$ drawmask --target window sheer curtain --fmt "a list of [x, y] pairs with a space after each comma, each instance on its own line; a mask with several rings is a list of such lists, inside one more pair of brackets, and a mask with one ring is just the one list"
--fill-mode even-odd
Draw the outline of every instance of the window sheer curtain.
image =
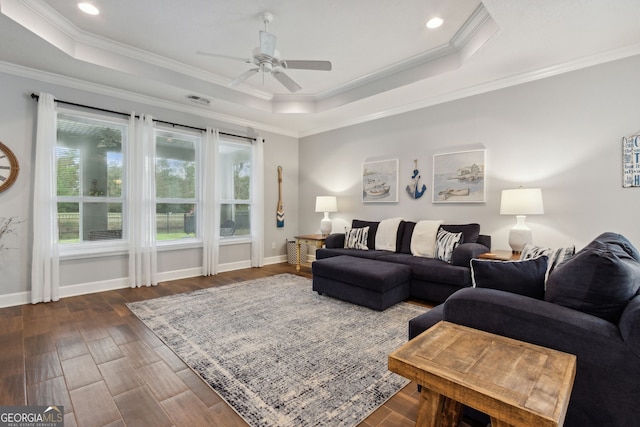
[[253, 145], [253, 170], [251, 194], [253, 202], [250, 216], [252, 232], [251, 257], [251, 267], [262, 267], [264, 263], [264, 189], [264, 140], [261, 138], [257, 138]]
[[128, 168], [129, 175], [127, 196], [128, 200], [128, 210], [127, 221], [129, 233], [129, 280], [131, 288], [146, 286], [157, 285], [156, 217], [155, 194], [155, 147], [153, 118], [149, 115], [144, 115], [137, 118], [132, 114], [129, 119]]
[[36, 142], [33, 211], [33, 238], [31, 284], [31, 297], [32, 303], [59, 301], [59, 264], [58, 241], [57, 201], [57, 181], [51, 177], [56, 177], [56, 157], [55, 152], [57, 141], [57, 113], [53, 95], [40, 92], [38, 104]]
[[219, 131], [216, 129], [207, 128], [205, 134], [205, 139], [203, 149], [203, 160], [201, 168], [202, 186], [202, 212], [197, 212], [202, 219], [203, 257], [203, 275], [206, 276], [218, 274], [220, 232], [220, 194], [216, 177], [217, 172], [219, 168], [218, 160], [219, 156]]

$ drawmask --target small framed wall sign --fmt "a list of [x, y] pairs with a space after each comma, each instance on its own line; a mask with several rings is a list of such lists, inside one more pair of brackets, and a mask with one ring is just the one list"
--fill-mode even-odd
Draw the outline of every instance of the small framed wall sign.
[[432, 203], [485, 203], [486, 187], [485, 173], [486, 155], [486, 149], [472, 150], [433, 155], [433, 184]]
[[398, 202], [398, 159], [387, 160], [367, 162], [363, 163], [362, 172], [363, 203], [380, 202]]
[[640, 187], [640, 134], [627, 137], [623, 137], [622, 141], [623, 145], [623, 187]]

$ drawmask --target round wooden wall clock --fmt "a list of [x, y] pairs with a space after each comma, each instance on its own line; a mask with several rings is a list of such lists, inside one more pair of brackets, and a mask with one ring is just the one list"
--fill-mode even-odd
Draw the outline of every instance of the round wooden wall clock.
[[19, 171], [19, 164], [17, 159], [13, 152], [5, 145], [0, 141], [0, 193], [6, 190], [16, 181]]

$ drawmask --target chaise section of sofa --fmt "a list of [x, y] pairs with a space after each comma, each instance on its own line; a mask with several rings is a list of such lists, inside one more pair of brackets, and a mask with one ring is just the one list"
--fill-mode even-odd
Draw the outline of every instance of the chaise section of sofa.
[[375, 249], [376, 235], [380, 222], [357, 220], [352, 221], [352, 228], [358, 228], [369, 227], [367, 243], [367, 249], [361, 249], [345, 248], [345, 233], [337, 233], [327, 236], [325, 248], [316, 250], [316, 256], [318, 260], [339, 256], [348, 256], [358, 258], [365, 258], [377, 261], [408, 266], [411, 272], [410, 283], [410, 296], [421, 299], [438, 303], [443, 301], [459, 289], [471, 286], [470, 260], [485, 252], [489, 252], [491, 245], [491, 237], [487, 235], [480, 235], [480, 224], [444, 224], [439, 227], [453, 233], [462, 233], [463, 237], [462, 242], [453, 251], [450, 262], [428, 257], [412, 255], [411, 246], [411, 239], [417, 223], [410, 221], [400, 221], [397, 229], [395, 251]]

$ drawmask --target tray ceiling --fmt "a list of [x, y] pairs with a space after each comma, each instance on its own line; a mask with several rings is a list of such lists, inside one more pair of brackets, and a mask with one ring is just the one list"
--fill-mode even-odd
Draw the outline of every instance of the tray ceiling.
[[[159, 2], [152, 0], [94, 0], [101, 13], [96, 16], [85, 15], [74, 2], [59, 0], [0, 0], [0, 59], [9, 71], [9, 64], [64, 77], [65, 84], [80, 87], [80, 82], [99, 87], [102, 93], [126, 93], [151, 101], [252, 127], [301, 136], [356, 123], [639, 53], [640, 33], [636, 24], [640, 3], [636, 0], [618, 0], [612, 2], [536, 0], [515, 2], [511, 0], [404, 0], [400, 3], [381, 0], [322, 1], [304, 0], [289, 3], [282, 0], [243, 1], [191, 0], [187, 3]], [[259, 16], [265, 10], [275, 15], [267, 30], [277, 36], [277, 48], [284, 59], [332, 61], [332, 71], [285, 70], [303, 89], [292, 95], [269, 74], [255, 76], [235, 88], [226, 84], [253, 66], [239, 60], [199, 55], [198, 50], [247, 59], [258, 44], [258, 31], [266, 29]], [[434, 30], [425, 28], [426, 21], [435, 15], [444, 18], [444, 26]], [[210, 102], [196, 105], [187, 96], [195, 95]]]

